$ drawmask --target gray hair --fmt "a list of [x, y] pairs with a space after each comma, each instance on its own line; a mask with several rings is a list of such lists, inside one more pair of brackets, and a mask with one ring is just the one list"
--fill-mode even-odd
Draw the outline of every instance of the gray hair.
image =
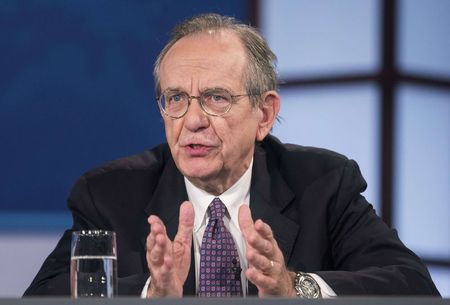
[[155, 62], [154, 68], [155, 90], [157, 96], [161, 95], [160, 78], [159, 74], [161, 63], [170, 48], [179, 40], [184, 37], [199, 33], [206, 32], [210, 30], [230, 30], [236, 33], [241, 40], [246, 50], [247, 56], [249, 63], [244, 75], [245, 84], [247, 93], [251, 96], [251, 100], [254, 106], [258, 105], [260, 100], [261, 94], [270, 90], [277, 90], [276, 56], [271, 50], [265, 40], [256, 29], [248, 25], [238, 22], [235, 18], [211, 13], [196, 16], [177, 25], [172, 32], [171, 39], [165, 46], [160, 53]]

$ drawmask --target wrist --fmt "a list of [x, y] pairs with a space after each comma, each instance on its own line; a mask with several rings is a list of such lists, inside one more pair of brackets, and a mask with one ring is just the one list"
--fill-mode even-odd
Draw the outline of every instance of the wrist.
[[170, 290], [166, 288], [164, 289], [160, 289], [157, 287], [155, 287], [150, 284], [147, 291], [147, 298], [161, 298], [166, 297], [177, 298], [181, 298], [183, 295], [183, 290], [182, 288], [178, 289], [174, 289]]
[[293, 297], [297, 297], [297, 293], [295, 287], [296, 272], [290, 271], [288, 271], [290, 280], [290, 285], [289, 283], [290, 290], [288, 294], [288, 296]]

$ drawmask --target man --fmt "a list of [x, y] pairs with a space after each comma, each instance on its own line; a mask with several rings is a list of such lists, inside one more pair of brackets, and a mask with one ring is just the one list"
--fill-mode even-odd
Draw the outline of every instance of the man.
[[326, 297], [355, 294], [439, 295], [424, 265], [376, 215], [372, 208], [360, 194], [367, 187], [355, 162], [330, 151], [283, 144], [269, 134], [280, 108], [273, 54], [264, 40], [254, 29], [223, 16], [209, 14], [196, 17], [181, 24], [175, 30], [172, 39], [161, 52], [155, 64], [155, 79], [159, 105], [165, 126], [167, 143], [141, 154], [118, 160], [88, 172], [76, 184], [68, 198], [74, 221], [72, 229], [66, 232], [24, 295], [52, 295], [69, 294], [70, 235], [72, 230], [87, 229], [107, 229], [117, 232], [119, 287], [119, 294], [138, 295], [145, 297], [179, 297], [183, 295], [216, 296], [243, 296]]

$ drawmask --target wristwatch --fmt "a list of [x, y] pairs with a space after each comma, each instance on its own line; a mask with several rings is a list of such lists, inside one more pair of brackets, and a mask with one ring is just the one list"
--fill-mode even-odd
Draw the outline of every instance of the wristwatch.
[[297, 296], [301, 298], [316, 299], [321, 298], [321, 291], [319, 286], [315, 279], [313, 277], [306, 273], [301, 272], [297, 272], [295, 278], [294, 283], [294, 287], [296, 291]]

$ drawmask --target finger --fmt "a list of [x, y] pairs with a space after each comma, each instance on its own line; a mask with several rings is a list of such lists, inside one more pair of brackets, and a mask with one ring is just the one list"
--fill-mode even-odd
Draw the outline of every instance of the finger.
[[270, 226], [261, 220], [259, 218], [255, 223], [255, 225], [254, 226], [256, 231], [264, 238], [270, 240], [274, 240], [274, 237], [273, 232]]
[[160, 218], [152, 214], [148, 219], [150, 226], [150, 232], [148, 236], [146, 245], [147, 249], [147, 253], [146, 256], [149, 266], [154, 267], [161, 266], [164, 261], [164, 257], [168, 251], [168, 245], [170, 241], [166, 233], [166, 229], [163, 223]]
[[173, 265], [172, 258], [168, 256], [165, 256], [163, 262], [159, 268], [155, 269], [151, 274], [152, 278], [150, 282], [150, 286], [149, 289], [153, 291], [154, 295], [158, 296], [164, 296], [166, 287], [170, 286], [172, 280], [172, 276], [171, 271]]
[[262, 239], [255, 238], [251, 240], [255, 242], [250, 244], [266, 255], [271, 256], [272, 258], [276, 256], [279, 248], [276, 240], [275, 240], [273, 232], [270, 226], [261, 220], [260, 219], [255, 222], [255, 230]]
[[171, 242], [165, 238], [161, 233], [156, 237], [156, 241], [155, 245], [147, 255], [147, 259], [149, 262], [150, 271], [152, 275], [152, 279], [158, 282], [165, 281], [164, 279], [168, 277], [173, 265], [173, 260], [170, 251], [168, 251], [168, 244]]
[[248, 246], [253, 248], [262, 254], [266, 256], [272, 256], [274, 253], [274, 246], [273, 242], [266, 239], [265, 239], [258, 231], [254, 230], [247, 235], [247, 240]]
[[254, 223], [251, 214], [249, 206], [245, 204], [242, 204], [239, 208], [238, 216], [238, 220], [241, 231], [243, 233], [245, 240], [250, 233], [255, 231], [254, 227]]
[[[272, 255], [274, 251], [274, 248], [272, 244], [272, 241], [264, 238], [266, 236], [273, 236], [272, 231], [269, 226], [260, 220], [258, 220], [254, 224], [251, 214], [250, 209], [248, 205], [244, 204], [240, 206], [239, 211], [238, 218], [240, 227], [244, 238], [249, 247], [253, 247], [262, 253], [266, 255]], [[255, 227], [257, 223], [260, 231], [257, 231]]]
[[160, 219], [160, 218], [154, 215], [151, 215], [148, 219], [148, 221], [150, 225], [150, 232], [147, 238], [147, 243], [146, 245], [147, 249], [151, 249], [154, 245], [156, 241], [156, 237], [160, 234], [168, 238], [167, 236], [166, 229], [163, 223]]
[[154, 233], [150, 232], [148, 236], [147, 235], [146, 244], [146, 252], [147, 252], [153, 248], [156, 242], [156, 237]]
[[[157, 233], [158, 229], [157, 231], [156, 225], [157, 226], [154, 221], [150, 221], [150, 216], [148, 220], [150, 225], [150, 222], [154, 223], [153, 227], [151, 224], [150, 229], [150, 231], [147, 237], [146, 242], [146, 251], [148, 254], [150, 250], [155, 246]], [[161, 227], [160, 229], [159, 231], [161, 231]]]
[[147, 250], [152, 249], [154, 246], [156, 242], [156, 237], [161, 234], [164, 236], [166, 235], [164, 225], [160, 221], [153, 219], [151, 222], [150, 232], [147, 238], [146, 247]]
[[246, 257], [249, 265], [267, 275], [268, 274], [273, 274], [278, 272], [279, 263], [272, 260], [266, 256], [262, 255], [254, 249], [251, 248], [247, 250]]
[[167, 241], [164, 235], [162, 234], [157, 234], [155, 238], [155, 242], [152, 248], [148, 249], [147, 254], [147, 259], [152, 267], [160, 266], [163, 264], [164, 260], [164, 256], [167, 255]]
[[158, 216], [154, 215], [150, 215], [148, 219], [148, 223], [150, 224], [150, 232], [153, 233], [157, 234], [161, 233], [167, 235], [165, 226], [161, 219]]
[[192, 240], [192, 236], [194, 223], [194, 219], [195, 213], [193, 207], [191, 203], [186, 201], [181, 204], [180, 209], [179, 222], [178, 231], [175, 237], [175, 241], [180, 242], [184, 244], [190, 244]]
[[271, 291], [277, 289], [277, 286], [279, 286], [278, 279], [274, 277], [263, 274], [261, 271], [253, 267], [251, 267], [246, 270], [245, 274], [248, 280], [253, 283], [257, 287], [260, 292], [263, 291]]

